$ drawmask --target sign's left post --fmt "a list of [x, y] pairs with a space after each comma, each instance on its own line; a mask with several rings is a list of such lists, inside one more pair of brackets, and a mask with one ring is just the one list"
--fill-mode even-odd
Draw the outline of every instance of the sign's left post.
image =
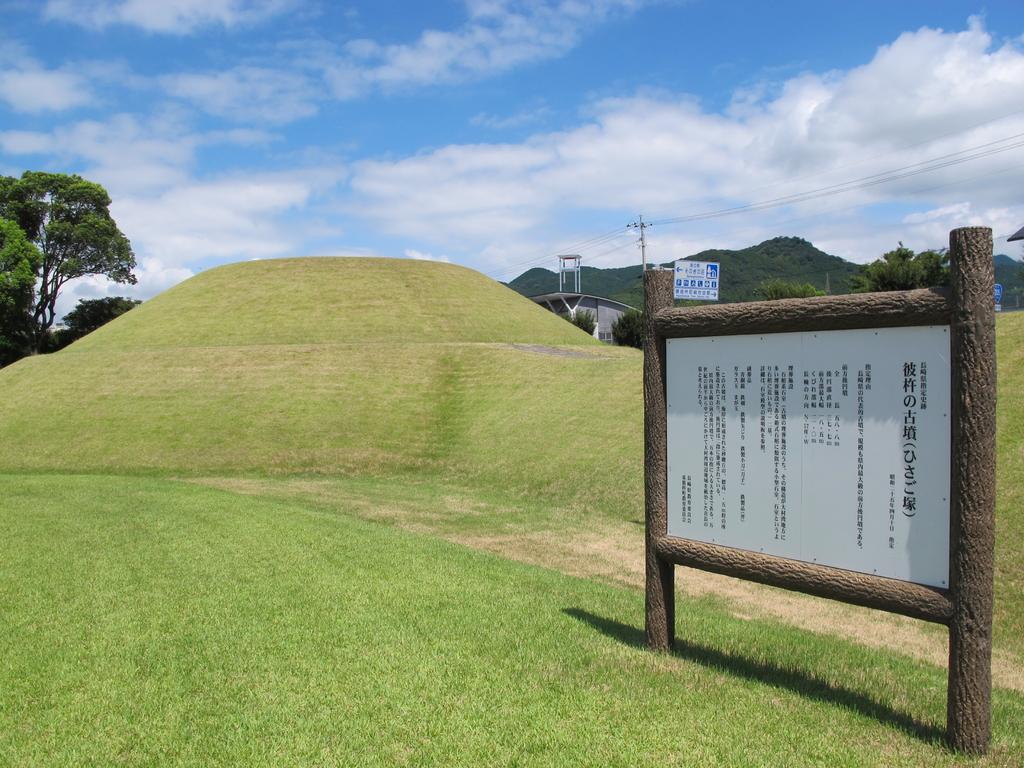
[[654, 319], [657, 312], [673, 307], [673, 271], [655, 269], [644, 272], [644, 373], [645, 499], [645, 558], [646, 642], [651, 650], [669, 651], [674, 644], [675, 620], [674, 564], [658, 557], [656, 541], [667, 535], [667, 419], [665, 382], [666, 342], [656, 333]]

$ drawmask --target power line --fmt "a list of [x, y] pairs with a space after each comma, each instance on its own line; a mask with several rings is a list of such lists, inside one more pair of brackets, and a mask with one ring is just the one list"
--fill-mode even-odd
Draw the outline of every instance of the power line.
[[492, 273], [492, 276], [498, 277], [503, 276], [519, 269], [536, 266], [555, 258], [560, 255], [601, 245], [625, 234], [625, 228], [620, 228], [565, 246], [557, 251], [544, 256], [536, 257], [520, 262], [506, 265], [501, 272]]
[[[1021, 133], [964, 150], [888, 171], [816, 189], [749, 204], [696, 214], [687, 215], [656, 221], [651, 224], [664, 225], [684, 223], [773, 208], [859, 190], [911, 177], [1023, 147], [1024, 141], [1019, 140], [1024, 134]], [[1004, 144], [1008, 141], [1014, 142], [1001, 147], [993, 145]]]
[[[851, 205], [835, 206], [815, 211], [814, 213], [797, 216], [774, 221], [769, 225], [763, 225], [737, 230], [730, 230], [731, 235], [755, 233], [764, 233], [772, 229], [776, 229], [780, 226], [815, 219], [827, 214], [841, 213], [865, 207], [863, 203], [856, 203]], [[917, 188], [911, 192], [917, 194], [943, 188], [960, 185], [971, 182], [1017, 171], [1024, 169], [1024, 164], [1015, 164], [1001, 169], [924, 187]], [[874, 226], [874, 232], [893, 230], [906, 227], [905, 221], [886, 226]], [[995, 237], [996, 241], [1002, 237]]]
[[807, 179], [815, 178], [846, 169], [860, 166], [875, 160], [890, 156], [923, 146], [954, 136], [966, 133], [991, 124], [1003, 121], [1009, 118], [1024, 114], [1024, 109], [1016, 109], [1010, 112], [972, 124], [963, 128], [932, 136], [922, 140], [900, 146], [895, 149], [870, 156], [851, 163], [847, 163], [831, 168], [781, 180], [753, 188], [747, 191], [763, 190]]
[[602, 253], [595, 254], [590, 257], [592, 259], [596, 259], [609, 254], [623, 249], [633, 244], [631, 241], [626, 243], [622, 244], [601, 252]]
[[[962, 150], [886, 171], [811, 190], [738, 206], [653, 221], [644, 222], [642, 217], [626, 226], [625, 230], [636, 229], [640, 230], [640, 244], [644, 263], [646, 266], [646, 229], [655, 225], [673, 225], [771, 209], [864, 189], [928, 173], [1024, 147], [1024, 133], [1019, 133]], [[624, 234], [623, 227], [572, 244], [552, 254], [509, 265], [493, 276], [501, 277], [521, 269], [539, 265], [563, 253], [600, 246]], [[1019, 110], [1010, 114], [972, 126], [968, 130], [1009, 117], [1024, 110]], [[963, 182], [962, 180], [914, 191], [916, 193]], [[942, 138], [964, 131], [957, 131], [937, 138]], [[608, 252], [619, 250], [624, 246], [617, 246]], [[863, 204], [851, 206], [858, 208]]]
[[[924, 192], [945, 187], [954, 186], [983, 179], [1014, 172], [1024, 169], [1024, 164], [1015, 164], [998, 170], [974, 175], [969, 177], [917, 189], [916, 193]], [[863, 204], [850, 205], [831, 208], [811, 214], [789, 218], [774, 222], [774, 226], [816, 218], [824, 214], [836, 213], [863, 208]], [[843, 263], [834, 266], [815, 270], [800, 270], [798, 277], [803, 278], [832, 274], [837, 275], [844, 267]], [[901, 221], [885, 226], [874, 226], [874, 233], [903, 229], [907, 226], [906, 222]], [[751, 227], [739, 232], [744, 233], [765, 231], [765, 227], [755, 228]], [[995, 241], [1004, 240], [1013, 233], [993, 237]], [[859, 267], [865, 264], [854, 264]]]
[[621, 228], [563, 248], [557, 252], [527, 260], [522, 262], [506, 265], [501, 271], [492, 273], [492, 277], [502, 277], [521, 270], [538, 266], [555, 258], [559, 255], [576, 251], [583, 251], [603, 245], [627, 234], [625, 228]]

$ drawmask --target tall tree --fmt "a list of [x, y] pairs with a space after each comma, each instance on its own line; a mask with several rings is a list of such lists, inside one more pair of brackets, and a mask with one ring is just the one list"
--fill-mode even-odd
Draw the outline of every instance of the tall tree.
[[15, 222], [0, 218], [0, 367], [13, 362], [24, 355], [32, 339], [30, 317], [36, 273], [42, 261], [41, 255], [36, 247], [28, 241], [21, 229]]
[[821, 296], [825, 295], [824, 291], [819, 290], [809, 283], [801, 283], [785, 281], [780, 279], [771, 279], [762, 282], [755, 292], [758, 297], [765, 300], [775, 300], [793, 298], [803, 298]]
[[16, 221], [27, 237], [39, 247], [42, 258], [36, 273], [37, 282], [34, 302], [31, 309], [33, 345], [37, 351], [44, 351], [56, 312], [56, 303], [62, 289], [72, 279], [97, 274], [118, 283], [137, 283], [133, 271], [136, 263], [129, 241], [118, 228], [109, 211], [111, 200], [103, 186], [74, 175], [28, 171], [18, 179], [0, 176], [0, 216]]
[[938, 286], [949, 284], [949, 258], [946, 252], [928, 250], [917, 253], [900, 242], [898, 248], [884, 254], [881, 258], [860, 267], [860, 271], [851, 278], [853, 292], [867, 292], [905, 290]]

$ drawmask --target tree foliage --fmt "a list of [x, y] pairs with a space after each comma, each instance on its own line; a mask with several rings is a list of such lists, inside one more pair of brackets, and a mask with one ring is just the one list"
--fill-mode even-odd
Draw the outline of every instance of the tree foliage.
[[594, 313], [587, 310], [579, 310], [567, 318], [572, 324], [578, 327], [590, 335], [593, 335], [596, 328], [597, 322]]
[[642, 348], [644, 339], [644, 317], [641, 311], [634, 309], [628, 309], [613, 322], [612, 329], [612, 336], [615, 343], [621, 346], [631, 346], [637, 348]]
[[62, 289], [69, 281], [83, 276], [98, 275], [119, 283], [136, 283], [133, 271], [136, 263], [129, 241], [118, 228], [109, 211], [110, 197], [102, 186], [74, 175], [28, 171], [19, 178], [0, 177], [0, 216], [15, 221], [29, 240], [37, 245], [42, 255], [36, 274], [37, 284], [31, 315], [34, 346], [39, 351], [44, 351], [55, 315], [56, 303]]
[[824, 291], [818, 289], [810, 283], [803, 283], [791, 282], [779, 279], [772, 279], [762, 282], [755, 292], [758, 297], [764, 300], [775, 300], [793, 298], [805, 298], [825, 295]]
[[21, 229], [15, 222], [0, 218], [0, 367], [13, 362], [24, 355], [32, 340], [30, 317], [36, 273], [42, 259], [40, 252], [25, 236]]
[[858, 274], [853, 276], [851, 283], [854, 292], [868, 292], [906, 290], [949, 285], [949, 258], [947, 252], [928, 250], [917, 253], [900, 242], [897, 248], [884, 254], [881, 258], [869, 264], [861, 266]]
[[98, 299], [82, 299], [63, 319], [66, 327], [55, 333], [51, 349], [55, 351], [64, 347], [88, 334], [137, 306], [141, 301], [124, 297], [106, 297]]

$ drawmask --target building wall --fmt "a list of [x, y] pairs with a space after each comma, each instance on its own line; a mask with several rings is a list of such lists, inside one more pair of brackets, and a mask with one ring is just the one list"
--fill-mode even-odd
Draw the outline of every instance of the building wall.
[[595, 331], [595, 337], [603, 341], [612, 342], [612, 324], [623, 314], [624, 310], [616, 304], [596, 297], [585, 297], [580, 303], [577, 311], [589, 311], [594, 314], [598, 322]]
[[[575, 301], [575, 296], [567, 297], [568, 304], [575, 306], [575, 312], [588, 311], [595, 315], [597, 326], [594, 333], [594, 337], [612, 344], [612, 325], [625, 311], [624, 307], [618, 303], [600, 297], [584, 296]], [[560, 315], [568, 314], [565, 306], [559, 298], [549, 301], [533, 300]]]

